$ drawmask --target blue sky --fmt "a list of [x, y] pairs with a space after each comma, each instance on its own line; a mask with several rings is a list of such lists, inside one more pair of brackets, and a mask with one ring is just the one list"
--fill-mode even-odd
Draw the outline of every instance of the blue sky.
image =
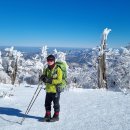
[[100, 44], [100, 39], [103, 29], [107, 27], [112, 29], [112, 31], [108, 37], [108, 47], [117, 47], [124, 46], [130, 42], [130, 0], [0, 0], [0, 45], [29, 46], [41, 46], [46, 44], [50, 47], [94, 47]]

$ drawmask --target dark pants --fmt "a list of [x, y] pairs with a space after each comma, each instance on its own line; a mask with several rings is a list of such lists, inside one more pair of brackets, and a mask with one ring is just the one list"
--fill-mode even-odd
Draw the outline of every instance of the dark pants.
[[52, 100], [54, 105], [54, 110], [55, 112], [59, 112], [60, 110], [60, 106], [59, 102], [60, 98], [60, 93], [56, 94], [57, 93], [46, 93], [45, 103], [45, 107], [46, 111], [51, 111], [51, 106]]

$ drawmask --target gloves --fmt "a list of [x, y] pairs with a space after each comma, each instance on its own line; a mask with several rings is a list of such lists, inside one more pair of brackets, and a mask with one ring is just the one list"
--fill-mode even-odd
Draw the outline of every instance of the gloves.
[[45, 79], [45, 75], [41, 75], [41, 78], [40, 76], [39, 81], [43, 81]]
[[44, 75], [42, 75], [39, 79], [39, 80], [45, 82], [43, 83], [48, 83], [52, 84], [52, 78], [49, 78]]
[[52, 78], [45, 77], [43, 80], [44, 83], [48, 83], [52, 84]]

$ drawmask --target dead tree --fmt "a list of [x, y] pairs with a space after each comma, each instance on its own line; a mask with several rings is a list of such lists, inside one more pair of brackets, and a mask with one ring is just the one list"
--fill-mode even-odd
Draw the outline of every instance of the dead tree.
[[109, 32], [112, 30], [107, 28], [105, 29], [104, 30], [102, 35], [101, 44], [101, 45], [99, 49], [98, 64], [98, 87], [101, 88], [108, 88], [107, 85], [106, 69], [106, 55], [105, 51], [106, 49], [106, 45], [107, 37], [109, 33]]

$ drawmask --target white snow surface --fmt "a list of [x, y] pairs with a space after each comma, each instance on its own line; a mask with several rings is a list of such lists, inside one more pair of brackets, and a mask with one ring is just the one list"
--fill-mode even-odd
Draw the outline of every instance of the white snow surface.
[[[17, 130], [42, 130], [40, 129], [47, 130], [106, 130], [130, 130], [130, 94], [125, 95], [121, 92], [116, 92], [110, 91], [103, 89], [88, 89], [72, 88], [68, 90], [61, 94], [61, 98], [60, 103], [61, 104], [60, 121], [58, 122], [53, 123], [45, 122], [39, 122], [38, 119], [44, 116], [45, 111], [44, 109], [45, 91], [43, 88], [31, 110], [28, 116], [25, 120], [21, 126], [18, 122], [20, 122], [29, 103], [35, 91], [37, 86], [28, 86], [20, 85], [22, 86], [13, 87], [14, 95], [10, 97], [6, 96], [2, 98], [0, 96], [0, 130], [10, 130], [8, 129]], [[8, 92], [12, 86], [8, 85], [5, 85], [1, 84], [0, 87], [0, 92], [2, 91], [6, 91]]]

